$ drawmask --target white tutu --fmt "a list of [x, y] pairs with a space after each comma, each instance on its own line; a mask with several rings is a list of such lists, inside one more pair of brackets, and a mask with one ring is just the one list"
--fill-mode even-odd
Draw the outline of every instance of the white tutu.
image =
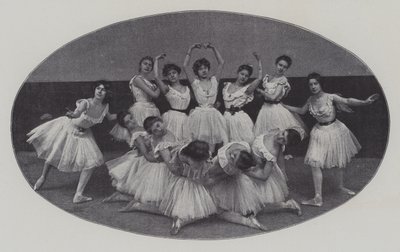
[[135, 178], [136, 174], [142, 166], [140, 165], [144, 163], [144, 157], [138, 154], [137, 150], [131, 150], [122, 156], [112, 160], [106, 162], [106, 165], [109, 171], [109, 175], [111, 176], [112, 180], [112, 184], [116, 189], [117, 191], [128, 194], [134, 195], [136, 193], [132, 187], [132, 182]]
[[81, 129], [74, 125], [72, 120], [65, 116], [60, 117], [45, 123], [37, 127], [27, 134], [30, 138], [26, 141], [33, 145], [37, 151], [38, 157], [45, 160], [45, 162], [55, 167], [59, 170], [65, 172], [77, 172], [86, 169], [91, 169], [100, 166], [104, 163], [102, 154], [95, 141], [90, 129]]
[[166, 128], [173, 133], [177, 141], [181, 141], [189, 139], [190, 136], [188, 124], [188, 117], [185, 113], [177, 111], [171, 110], [168, 111], [162, 115], [163, 120], [166, 125]]
[[252, 213], [256, 213], [263, 208], [263, 204], [261, 199], [257, 188], [255, 183], [246, 175], [242, 174], [235, 175], [229, 176], [218, 182], [218, 183], [211, 187], [211, 194], [218, 207], [222, 209], [227, 211], [231, 211], [245, 215]]
[[254, 139], [254, 132], [253, 134], [254, 125], [251, 119], [248, 115], [248, 114], [242, 111], [237, 112], [232, 115], [232, 114], [228, 111], [224, 113], [224, 116], [226, 120], [227, 127], [227, 131], [229, 142], [236, 141], [244, 141], [248, 143], [252, 143]]
[[130, 186], [130, 187], [134, 193], [135, 199], [143, 203], [154, 203], [158, 205], [164, 197], [166, 189], [169, 184], [172, 175], [167, 167], [164, 163], [155, 163], [142, 159], [139, 165], [140, 169], [137, 173]]
[[324, 126], [317, 124], [314, 126], [310, 134], [310, 140], [307, 152], [305, 158], [305, 164], [323, 169], [324, 168], [334, 168], [332, 167], [344, 168], [353, 156], [357, 154], [361, 147], [355, 136], [353, 134], [343, 123], [336, 119], [332, 124]]
[[143, 123], [146, 118], [150, 116], [160, 116], [160, 113], [158, 109], [155, 105], [154, 103], [148, 102], [135, 102], [129, 109], [129, 113], [131, 114], [138, 125], [138, 126], [143, 127]]
[[211, 144], [224, 143], [228, 142], [226, 123], [225, 119], [220, 112], [216, 109], [212, 107], [196, 107], [190, 114], [188, 119], [189, 121], [189, 127], [192, 140], [193, 139], [202, 140], [206, 142]]
[[266, 181], [254, 180], [256, 184], [259, 191], [259, 194], [262, 200], [263, 204], [267, 204], [280, 202], [284, 202], [289, 193], [285, 177], [280, 168], [275, 165], [272, 169], [272, 171], [269, 177]]
[[165, 196], [160, 205], [160, 210], [164, 215], [172, 217], [177, 217], [184, 220], [191, 220], [205, 218], [217, 212], [217, 208], [208, 190], [201, 184], [185, 177], [173, 176], [167, 190], [166, 191]]
[[285, 108], [283, 107], [281, 103], [275, 104], [264, 103], [258, 114], [254, 129], [254, 134], [256, 137], [262, 134], [266, 133], [270, 130], [278, 128], [283, 130], [294, 127], [299, 127], [305, 130], [305, 125], [298, 116], [296, 120], [295, 115]]

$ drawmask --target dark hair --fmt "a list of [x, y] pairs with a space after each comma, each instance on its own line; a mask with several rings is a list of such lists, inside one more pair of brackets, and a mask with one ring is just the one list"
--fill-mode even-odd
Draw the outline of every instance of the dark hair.
[[154, 66], [154, 59], [150, 56], [146, 56], [142, 58], [141, 58], [139, 62], [139, 71], [141, 71], [141, 65], [143, 61], [148, 60], [152, 63], [152, 70]]
[[117, 115], [117, 123], [122, 127], [127, 128], [125, 124], [124, 118], [128, 115], [129, 115], [129, 112], [127, 111], [120, 111]]
[[209, 153], [209, 146], [207, 142], [199, 140], [193, 140], [195, 141], [190, 142], [187, 146], [182, 149], [181, 152], [183, 155], [187, 156], [196, 161], [203, 161], [209, 158], [210, 154]]
[[318, 80], [317, 81], [323, 90], [324, 86], [323, 83], [321, 81], [322, 77], [319, 73], [313, 72], [311, 73], [307, 76], [307, 84], [309, 84], [309, 81], [312, 79]]
[[169, 72], [169, 71], [173, 70], [177, 71], [178, 75], [179, 74], [181, 73], [181, 68], [175, 64], [171, 63], [167, 64], [165, 64], [162, 71], [163, 76], [167, 76]]
[[92, 85], [93, 93], [97, 87], [101, 85], [103, 85], [105, 90], [106, 90], [106, 94], [102, 102], [102, 104], [106, 104], [111, 102], [112, 100], [112, 95], [111, 86], [109, 82], [110, 81], [100, 80], [96, 80]]
[[278, 64], [279, 61], [283, 60], [287, 62], [288, 66], [288, 69], [292, 64], [292, 60], [289, 56], [285, 55], [280, 55], [282, 56], [277, 57], [275, 61], [275, 64]]
[[247, 64], [242, 64], [244, 65], [240, 65], [237, 71], [237, 73], [238, 73], [243, 70], [247, 70], [249, 74], [249, 76], [251, 76], [253, 72], [253, 67]]
[[202, 65], [203, 66], [204, 66], [208, 68], [209, 70], [211, 67], [211, 65], [209, 61], [205, 58], [201, 58], [201, 59], [196, 60], [194, 63], [192, 68], [195, 75], [198, 76], [198, 71]]
[[162, 122], [162, 119], [160, 117], [154, 116], [150, 116], [146, 118], [143, 123], [143, 126], [147, 133], [151, 134], [151, 127], [152, 127], [154, 123], [158, 122]]
[[288, 146], [292, 146], [296, 145], [301, 142], [301, 137], [299, 132], [293, 129], [287, 129], [288, 134], [287, 137], [287, 144]]
[[240, 150], [239, 156], [236, 163], [237, 168], [243, 171], [244, 171], [255, 165], [255, 162], [253, 157], [249, 152], [242, 150], [241, 152]]

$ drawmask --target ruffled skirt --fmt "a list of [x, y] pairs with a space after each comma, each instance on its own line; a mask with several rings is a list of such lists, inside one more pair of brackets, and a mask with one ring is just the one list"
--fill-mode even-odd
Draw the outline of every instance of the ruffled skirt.
[[226, 123], [225, 119], [222, 115], [217, 109], [209, 107], [196, 107], [189, 116], [189, 124], [188, 122], [191, 138], [193, 139], [202, 140], [208, 143], [212, 144], [223, 143], [227, 143], [228, 141]]
[[284, 202], [289, 193], [285, 177], [281, 170], [277, 167], [274, 166], [269, 178], [266, 181], [254, 180], [256, 184], [259, 191], [260, 196], [264, 205], [273, 203]]
[[254, 133], [256, 137], [262, 134], [264, 134], [273, 129], [277, 129], [278, 128], [282, 130], [293, 127], [299, 127], [306, 131], [305, 125], [299, 117], [291, 112], [285, 108], [280, 103], [276, 104], [272, 104], [264, 103], [258, 114], [254, 129]]
[[45, 160], [45, 162], [55, 167], [59, 170], [65, 172], [77, 172], [87, 169], [91, 169], [100, 166], [104, 163], [102, 154], [97, 145], [90, 129], [81, 130], [73, 124], [71, 119], [65, 116], [60, 117], [45, 123], [37, 127], [26, 135], [30, 138], [26, 141], [33, 145], [36, 150], [38, 157]]
[[137, 150], [132, 150], [122, 156], [112, 160], [106, 162], [106, 165], [109, 171], [109, 175], [111, 176], [112, 180], [112, 184], [116, 189], [117, 191], [128, 194], [134, 195], [136, 193], [132, 187], [132, 183], [134, 180], [138, 171], [140, 170], [141, 166], [145, 161], [143, 156], [138, 155]]
[[143, 127], [143, 123], [146, 118], [150, 116], [160, 116], [160, 113], [158, 109], [155, 105], [154, 103], [148, 102], [136, 102], [129, 108], [129, 112], [133, 117], [138, 125], [138, 126]]
[[314, 126], [310, 134], [310, 140], [307, 152], [305, 158], [305, 164], [323, 169], [336, 167], [343, 168], [350, 162], [351, 158], [357, 154], [361, 147], [358, 141], [351, 131], [341, 122], [336, 119], [336, 121], [329, 125], [324, 126], [317, 124]]
[[217, 212], [217, 208], [208, 190], [203, 185], [184, 177], [176, 177], [174, 176], [166, 191], [165, 196], [160, 205], [160, 210], [164, 215], [172, 217], [177, 217], [184, 220], [192, 220], [205, 218]]
[[179, 141], [187, 140], [190, 136], [188, 124], [188, 117], [185, 113], [177, 111], [171, 110], [170, 110], [165, 113], [164, 113], [162, 117], [167, 129], [172, 132], [178, 142]]
[[220, 181], [215, 185], [211, 187], [211, 194], [214, 200], [218, 207], [226, 211], [230, 211], [238, 213], [245, 215], [253, 213], [256, 213], [263, 208], [263, 204], [256, 185], [248, 176], [243, 174], [238, 175], [230, 176]]
[[226, 112], [225, 111], [224, 116], [226, 120], [227, 127], [227, 131], [229, 142], [236, 141], [244, 141], [248, 143], [252, 143], [254, 139], [254, 132], [253, 134], [254, 126], [253, 122], [251, 119], [248, 115], [248, 114], [242, 111], [239, 111], [232, 115], [230, 112]]
[[143, 203], [152, 203], [158, 205], [164, 197], [166, 189], [170, 182], [172, 175], [167, 167], [164, 163], [153, 163], [143, 159], [139, 164], [140, 168], [132, 182], [131, 187], [134, 194], [135, 199]]

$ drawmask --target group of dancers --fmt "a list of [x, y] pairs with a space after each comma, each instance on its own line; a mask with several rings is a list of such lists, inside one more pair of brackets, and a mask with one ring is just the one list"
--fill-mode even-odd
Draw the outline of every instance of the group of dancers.
[[[350, 111], [349, 106], [359, 106], [371, 104], [378, 99], [377, 93], [364, 100], [343, 97], [324, 92], [320, 74], [312, 73], [306, 77], [311, 94], [304, 106], [299, 108], [286, 105], [280, 101], [290, 93], [291, 86], [284, 74], [293, 62], [286, 54], [275, 59], [275, 72], [263, 77], [261, 61], [257, 53], [253, 54], [257, 63], [257, 77], [249, 83], [253, 70], [252, 65], [244, 64], [238, 67], [236, 81], [223, 83], [222, 93], [225, 109], [223, 114], [219, 113], [217, 98], [224, 61], [216, 47], [210, 43], [197, 43], [189, 47], [183, 63], [183, 69], [172, 63], [165, 64], [160, 74], [160, 62], [166, 58], [166, 54], [161, 54], [153, 58], [147, 55], [139, 61], [139, 71], [128, 83], [135, 102], [130, 108], [115, 115], [109, 112], [109, 103], [111, 98], [110, 83], [101, 80], [94, 84], [94, 98], [77, 100], [75, 111], [68, 111], [65, 115], [42, 124], [28, 133], [28, 143], [33, 144], [39, 157], [45, 160], [42, 173], [34, 186], [35, 191], [41, 188], [51, 167], [64, 172], [81, 172], [73, 203], [89, 202], [92, 198], [82, 194], [94, 168], [104, 164], [103, 156], [95, 141], [90, 129], [93, 125], [101, 123], [104, 118], [118, 121], [110, 133], [115, 139], [125, 141], [132, 149], [122, 156], [105, 162], [116, 191], [103, 202], [122, 201], [130, 202], [120, 211], [142, 211], [169, 216], [174, 219], [170, 233], [175, 234], [185, 225], [194, 221], [216, 215], [225, 220], [263, 230], [267, 228], [256, 219], [257, 214], [274, 209], [291, 209], [300, 216], [302, 212], [299, 204], [289, 197], [284, 154], [285, 146], [297, 144], [309, 135], [299, 116], [308, 112], [318, 121], [309, 133], [310, 140], [304, 163], [312, 169], [315, 194], [312, 199], [301, 201], [304, 205], [322, 206], [322, 170], [336, 168], [338, 175], [338, 187], [340, 191], [350, 195], [355, 193], [343, 186], [343, 169], [361, 148], [356, 138], [345, 125], [336, 118], [336, 110]], [[212, 75], [209, 59], [199, 58], [189, 69], [193, 51], [212, 50], [218, 63], [216, 70]], [[254, 123], [242, 108], [257, 96], [265, 101]], [[162, 115], [153, 100], [164, 94], [171, 107]], [[191, 99], [195, 99], [198, 106], [186, 114]], [[190, 83], [190, 87], [180, 81], [182, 69]], [[154, 71], [155, 83], [149, 80]]]

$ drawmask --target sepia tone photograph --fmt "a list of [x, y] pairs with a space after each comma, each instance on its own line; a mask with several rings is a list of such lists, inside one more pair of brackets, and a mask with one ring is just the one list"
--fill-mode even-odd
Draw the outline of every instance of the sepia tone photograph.
[[295, 226], [333, 210], [356, 197], [373, 178], [379, 169], [387, 147], [390, 127], [389, 110], [384, 90], [370, 68], [351, 51], [316, 33], [293, 24], [263, 16], [224, 11], [180, 11], [139, 17], [107, 25], [66, 43], [48, 56], [27, 76], [14, 100], [11, 115], [11, 132], [13, 149], [21, 173], [32, 190], [51, 204], [83, 220], [140, 235], [173, 239], [198, 240], [221, 240], [261, 235]]

